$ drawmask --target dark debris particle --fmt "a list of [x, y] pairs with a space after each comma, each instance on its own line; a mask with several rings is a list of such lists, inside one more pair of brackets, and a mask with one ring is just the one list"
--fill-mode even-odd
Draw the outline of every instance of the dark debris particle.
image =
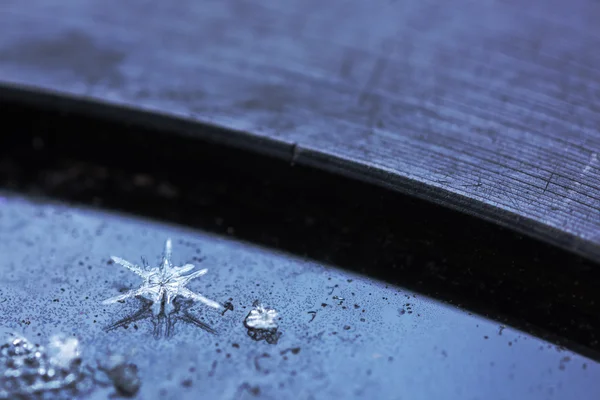
[[351, 327], [347, 325], [342, 328], [345, 330], [350, 330], [351, 328]]
[[181, 382], [181, 384], [182, 386], [187, 388], [192, 387], [193, 383], [194, 382], [190, 379], [186, 379]]
[[223, 308], [222, 315], [223, 315], [228, 311], [233, 311], [234, 309], [234, 308], [233, 304], [229, 301], [228, 301], [223, 304]]
[[126, 397], [132, 397], [136, 395], [141, 386], [141, 381], [138, 375], [138, 368], [135, 364], [123, 362], [105, 372], [111, 380], [119, 395]]
[[565, 370], [566, 368], [566, 363], [567, 363], [572, 360], [571, 359], [569, 356], [565, 356], [560, 360], [559, 369], [561, 370]]
[[488, 339], [489, 337], [488, 336], [484, 336], [484, 339]]
[[240, 348], [240, 345], [236, 343], [234, 343], [233, 342], [232, 347], [236, 348]]
[[246, 391], [252, 395], [255, 396], [259, 396], [261, 392], [260, 387], [258, 386], [251, 386], [251, 385], [247, 383], [243, 383], [240, 387], [240, 391]]
[[289, 348], [281, 351], [280, 353], [281, 355], [285, 355], [286, 353], [290, 352], [295, 355], [299, 354], [301, 350], [301, 348], [300, 347], [296, 347], [294, 348]]

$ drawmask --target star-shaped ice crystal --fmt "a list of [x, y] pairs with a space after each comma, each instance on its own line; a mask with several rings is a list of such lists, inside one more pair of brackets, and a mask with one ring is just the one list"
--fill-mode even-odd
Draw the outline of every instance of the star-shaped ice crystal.
[[150, 268], [146, 268], [138, 266], [118, 257], [110, 257], [114, 262], [123, 266], [143, 278], [144, 282], [138, 289], [131, 290], [121, 295], [104, 300], [102, 304], [112, 304], [132, 297], [141, 296], [152, 301], [152, 312], [156, 317], [163, 313], [168, 316], [174, 309], [173, 300], [178, 296], [201, 302], [206, 305], [215, 308], [221, 308], [220, 304], [190, 290], [185, 287], [191, 280], [207, 273], [207, 269], [198, 270], [187, 275], [184, 274], [193, 270], [196, 267], [190, 263], [180, 267], [174, 266], [171, 261], [172, 251], [172, 243], [170, 238], [165, 242], [165, 249], [162, 262], [158, 267]]

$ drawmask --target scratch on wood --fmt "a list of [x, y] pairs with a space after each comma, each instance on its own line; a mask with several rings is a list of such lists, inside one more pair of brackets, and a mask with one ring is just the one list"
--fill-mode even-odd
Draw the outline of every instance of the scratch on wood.
[[477, 183], [473, 184], [464, 184], [461, 186], [466, 188], [469, 187], [481, 187], [482, 185], [481, 181], [481, 177], [478, 177]]
[[513, 197], [514, 194], [512, 190], [507, 186], [505, 189], [508, 193], [509, 194], [507, 197], [509, 201], [513, 204], [515, 210], [520, 210], [520, 208], [517, 203]]
[[388, 62], [387, 58], [383, 57], [379, 57], [375, 63], [368, 80], [365, 86], [359, 96], [359, 105], [364, 105], [370, 94], [372, 88], [374, 88], [378, 83], [386, 67]]
[[544, 187], [543, 193], [545, 194], [552, 179], [553, 179], [554, 173], [555, 172], [552, 172], [549, 178], [546, 182], [545, 189]]
[[[597, 153], [593, 152], [590, 157], [590, 160], [583, 169], [579, 176], [580, 180], [586, 175], [590, 172], [593, 166], [598, 160]], [[564, 205], [568, 205], [573, 199], [573, 195], [577, 193], [575, 189], [574, 190], [570, 184], [570, 188], [567, 193], [565, 197]], [[580, 186], [582, 183], [577, 180], [573, 179], [574, 186]]]
[[584, 174], [589, 172], [591, 169], [593, 164], [594, 164], [598, 161], [597, 154], [598, 153], [592, 153], [590, 161], [583, 170], [583, 172]]

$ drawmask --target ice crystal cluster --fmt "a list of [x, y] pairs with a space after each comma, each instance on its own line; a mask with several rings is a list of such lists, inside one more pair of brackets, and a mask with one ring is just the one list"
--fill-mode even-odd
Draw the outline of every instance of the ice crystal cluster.
[[118, 257], [110, 257], [114, 262], [128, 269], [138, 275], [143, 279], [142, 285], [138, 288], [127, 292], [121, 295], [110, 298], [104, 301], [103, 304], [110, 304], [122, 301], [129, 298], [140, 296], [152, 302], [152, 313], [156, 316], [163, 315], [168, 315], [173, 312], [175, 308], [173, 302], [176, 297], [185, 298], [200, 302], [206, 305], [217, 309], [221, 307], [220, 304], [188, 289], [185, 287], [190, 281], [207, 273], [207, 268], [186, 274], [195, 268], [193, 264], [188, 264], [181, 266], [174, 266], [171, 260], [172, 256], [172, 243], [170, 238], [165, 242], [165, 248], [162, 261], [159, 266], [151, 268], [147, 266], [139, 266]]
[[11, 334], [0, 347], [0, 399], [70, 399], [90, 391], [93, 386], [92, 378], [83, 367], [79, 347], [79, 341], [73, 337], [59, 336], [53, 337], [47, 347], [30, 343], [25, 337]]

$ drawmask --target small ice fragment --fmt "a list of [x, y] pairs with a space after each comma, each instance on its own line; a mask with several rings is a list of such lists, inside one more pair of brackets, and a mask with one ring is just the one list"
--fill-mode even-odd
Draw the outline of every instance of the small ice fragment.
[[278, 319], [278, 312], [274, 309], [265, 307], [257, 302], [253, 304], [254, 307], [247, 316], [244, 321], [244, 325], [248, 330], [248, 335], [255, 341], [265, 340], [270, 344], [276, 344], [281, 334], [278, 330], [277, 317]]
[[278, 327], [276, 320], [278, 316], [278, 312], [274, 309], [270, 308], [266, 308], [262, 305], [258, 304], [250, 312], [246, 318], [245, 323], [246, 327], [254, 329], [261, 329], [266, 330], [273, 329], [277, 329]]
[[61, 368], [66, 369], [71, 367], [75, 363], [79, 362], [81, 354], [79, 342], [76, 338], [57, 335], [55, 335], [50, 340], [48, 347], [48, 353], [50, 357], [50, 361]]

